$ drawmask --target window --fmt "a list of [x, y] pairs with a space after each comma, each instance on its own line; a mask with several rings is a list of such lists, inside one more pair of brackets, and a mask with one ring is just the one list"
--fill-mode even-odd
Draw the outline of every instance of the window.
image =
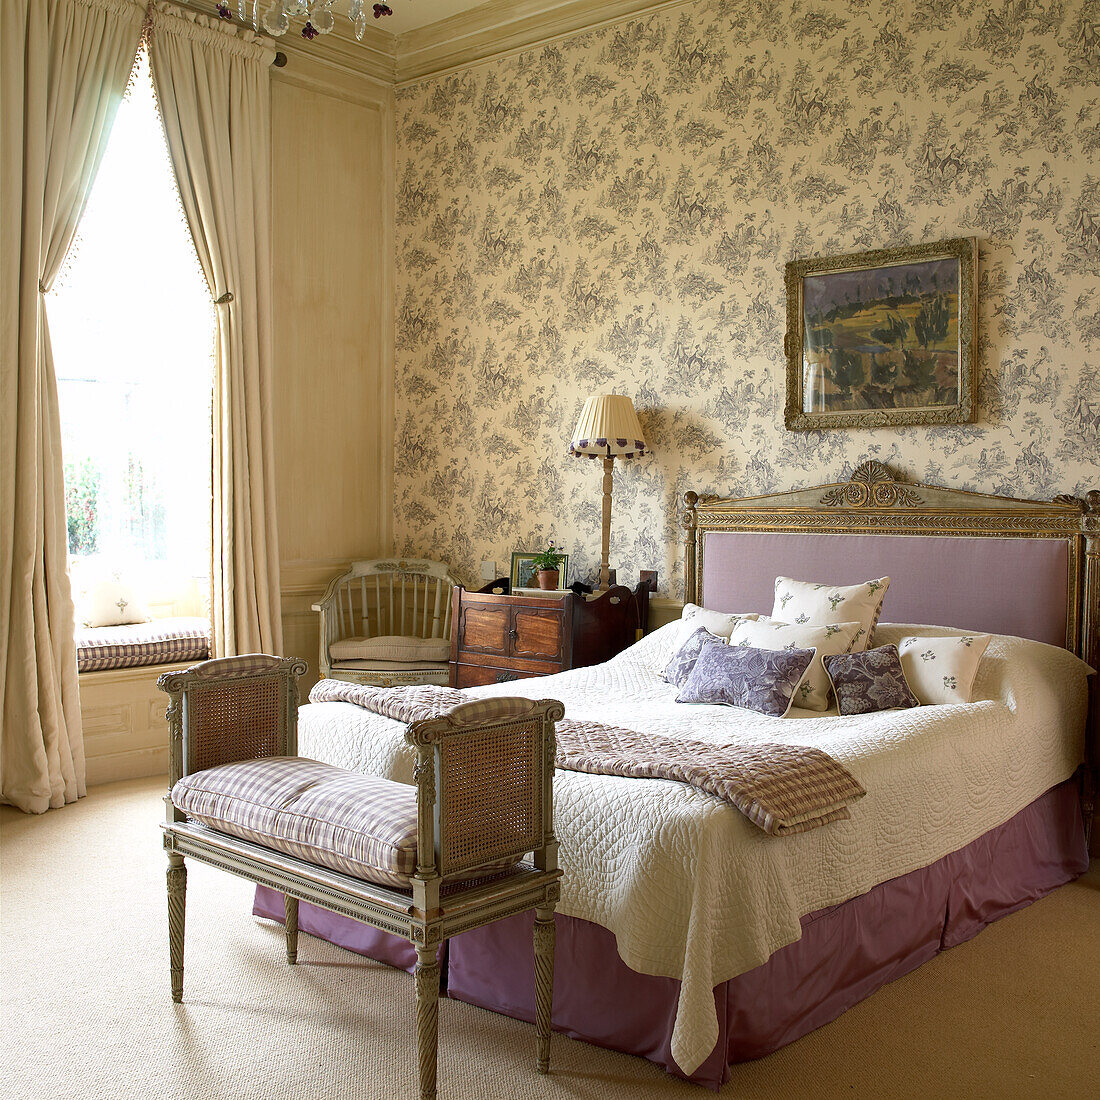
[[122, 103], [70, 257], [47, 303], [59, 392], [70, 556], [77, 589], [91, 576], [114, 572], [136, 586], [158, 614], [202, 613], [202, 599], [209, 587], [211, 488], [211, 412], [214, 318], [212, 305], [183, 214], [157, 110], [147, 55], [140, 52], [126, 99]]

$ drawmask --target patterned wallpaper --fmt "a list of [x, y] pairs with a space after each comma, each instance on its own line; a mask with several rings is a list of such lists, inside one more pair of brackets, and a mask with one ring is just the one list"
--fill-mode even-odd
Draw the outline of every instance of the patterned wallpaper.
[[[396, 532], [399, 553], [440, 557], [474, 585], [482, 559], [505, 565], [512, 549], [535, 549], [550, 536], [572, 553], [575, 576], [591, 580], [599, 569], [600, 464], [566, 456], [568, 438], [586, 395], [615, 391], [633, 398], [653, 454], [616, 465], [611, 560], [628, 582], [641, 567], [659, 570], [661, 594], [682, 594], [682, 548], [675, 507], [686, 489], [744, 496], [832, 480], [876, 456], [911, 479], [1036, 499], [1100, 486], [1100, 0], [849, 0], [845, 5], [799, 0], [708, 0], [605, 29], [403, 90], [398, 97]], [[969, 235], [980, 238], [979, 422], [967, 426], [793, 433], [783, 430], [785, 296], [782, 271], [787, 260]]]

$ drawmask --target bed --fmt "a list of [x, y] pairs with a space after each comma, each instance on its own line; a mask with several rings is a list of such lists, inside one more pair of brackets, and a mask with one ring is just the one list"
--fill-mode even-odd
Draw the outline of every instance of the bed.
[[[867, 463], [845, 483], [745, 500], [686, 498], [686, 599], [720, 611], [770, 613], [776, 574], [848, 584], [885, 574], [894, 578], [883, 612], [889, 621], [995, 635], [980, 666], [973, 704], [843, 718], [832, 712], [778, 720], [718, 707], [688, 707], [691, 737], [712, 741], [765, 739], [818, 744], [847, 767], [869, 791], [845, 820], [794, 837], [767, 837], [729, 806], [683, 784], [558, 771], [555, 821], [566, 873], [560, 907], [554, 1026], [572, 1036], [650, 1058], [674, 1073], [715, 1088], [728, 1078], [730, 1064], [767, 1053], [829, 1020], [885, 983], [1079, 874], [1087, 867], [1086, 819], [1091, 819], [1093, 745], [1086, 738], [1089, 700], [1084, 663], [1097, 664], [1100, 495], [1035, 504], [899, 482], [879, 463]], [[560, 697], [571, 716], [676, 733], [686, 718], [658, 673], [682, 639], [684, 624], [668, 624], [604, 665], [470, 692]], [[526, 921], [518, 918], [454, 938], [447, 946], [447, 993], [453, 997], [530, 1020], [533, 1001]], [[408, 782], [412, 768], [397, 724], [344, 702], [304, 706], [298, 728], [300, 753]], [[302, 906], [301, 928], [395, 965], [411, 966], [398, 943], [337, 916]], [[260, 888], [254, 912], [281, 920], [282, 898]], [[876, 645], [928, 627], [883, 624]]]

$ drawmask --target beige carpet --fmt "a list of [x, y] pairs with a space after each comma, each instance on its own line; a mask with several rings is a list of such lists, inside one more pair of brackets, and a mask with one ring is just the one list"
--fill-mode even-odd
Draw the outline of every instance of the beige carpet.
[[[281, 930], [250, 917], [251, 888], [243, 881], [192, 863], [189, 883], [185, 1004], [173, 1005], [169, 998], [163, 858], [159, 837], [162, 780], [142, 780], [95, 788], [84, 801], [37, 818], [0, 809], [2, 906], [0, 1096], [36, 1100], [59, 1098], [350, 1098], [413, 1097], [412, 981], [408, 976], [303, 935], [297, 968], [285, 966]], [[1089, 874], [885, 988], [829, 1025], [761, 1061], [736, 1066], [722, 1097], [1076, 1097], [1100, 1094], [1100, 866]], [[440, 1018], [440, 1097], [618, 1100], [624, 1098], [706, 1097], [706, 1091], [671, 1078], [645, 1061], [554, 1036], [550, 1078], [534, 1074], [532, 1027], [445, 999]]]

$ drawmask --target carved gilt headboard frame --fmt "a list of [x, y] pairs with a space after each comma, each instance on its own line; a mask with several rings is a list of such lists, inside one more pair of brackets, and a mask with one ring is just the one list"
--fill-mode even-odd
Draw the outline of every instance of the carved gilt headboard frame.
[[686, 532], [686, 601], [701, 602], [705, 537], [709, 532], [736, 531], [949, 536], [1060, 539], [1068, 544], [1066, 645], [1096, 669], [1100, 664], [1100, 490], [1092, 490], [1085, 499], [1060, 495], [1050, 502], [1029, 501], [899, 481], [883, 463], [872, 460], [857, 467], [850, 481], [749, 498], [701, 497], [693, 492], [686, 493], [682, 524]]

